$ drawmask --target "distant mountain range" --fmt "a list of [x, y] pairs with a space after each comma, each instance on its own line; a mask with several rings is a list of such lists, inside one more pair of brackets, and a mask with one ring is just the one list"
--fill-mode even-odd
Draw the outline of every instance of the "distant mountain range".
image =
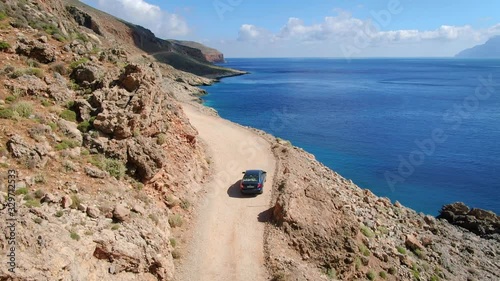
[[461, 58], [500, 58], [500, 36], [496, 36], [491, 38], [485, 43], [462, 51], [454, 57]]

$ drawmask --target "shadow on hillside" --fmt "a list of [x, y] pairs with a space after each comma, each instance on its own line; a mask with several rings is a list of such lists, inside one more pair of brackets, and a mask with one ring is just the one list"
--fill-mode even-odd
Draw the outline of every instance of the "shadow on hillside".
[[238, 180], [232, 185], [228, 188], [227, 193], [229, 197], [236, 198], [255, 198], [256, 196], [257, 195], [251, 194], [242, 194], [240, 191], [240, 184], [241, 180]]
[[272, 207], [268, 209], [260, 213], [259, 213], [257, 218], [259, 222], [263, 223], [270, 222], [272, 220], [272, 216], [274, 207]]

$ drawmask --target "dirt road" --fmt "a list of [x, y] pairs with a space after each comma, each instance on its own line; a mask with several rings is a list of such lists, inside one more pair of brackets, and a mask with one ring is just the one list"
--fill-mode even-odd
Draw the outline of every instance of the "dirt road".
[[[214, 170], [213, 178], [205, 187], [208, 193], [200, 206], [188, 252], [183, 258], [182, 266], [178, 270], [179, 281], [227, 281], [268, 280], [264, 263], [264, 248], [263, 241], [264, 227], [263, 218], [269, 208], [271, 189], [274, 174], [275, 160], [270, 148], [269, 143], [251, 131], [218, 117], [209, 116], [200, 112], [195, 108], [189, 105], [184, 105], [184, 110], [193, 125], [199, 132], [199, 136], [207, 145], [212, 158]], [[242, 176], [242, 171], [248, 169], [262, 169], [268, 172], [264, 193], [255, 197], [240, 195], [238, 181]]]

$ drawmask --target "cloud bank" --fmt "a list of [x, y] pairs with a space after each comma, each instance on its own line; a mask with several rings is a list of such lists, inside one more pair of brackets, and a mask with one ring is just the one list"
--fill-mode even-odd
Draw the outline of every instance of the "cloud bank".
[[89, 2], [93, 2], [97, 8], [119, 18], [125, 19], [129, 21], [147, 28], [154, 32], [157, 37], [164, 38], [168, 38], [187, 35], [189, 31], [188, 25], [182, 17], [176, 14], [173, 14], [161, 9], [159, 6], [153, 5], [143, 0], [86, 0]]
[[337, 11], [337, 15], [325, 17], [321, 23], [308, 25], [302, 20], [298, 18], [289, 18], [280, 31], [276, 33], [272, 33], [252, 24], [245, 24], [240, 27], [238, 39], [240, 41], [266, 42], [293, 41], [310, 43], [339, 42], [348, 43], [362, 40], [369, 41], [369, 45], [374, 46], [396, 43], [411, 43], [425, 41], [442, 41], [465, 40], [482, 41], [492, 36], [500, 34], [500, 24], [484, 29], [475, 29], [468, 25], [460, 26], [455, 26], [443, 25], [433, 30], [390, 30], [386, 31], [380, 30], [380, 24], [373, 19], [366, 19], [364, 20], [353, 17], [350, 13], [343, 11]]

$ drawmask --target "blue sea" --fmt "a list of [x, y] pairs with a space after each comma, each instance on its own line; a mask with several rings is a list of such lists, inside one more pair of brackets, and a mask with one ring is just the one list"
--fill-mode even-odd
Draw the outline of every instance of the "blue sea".
[[500, 60], [431, 59], [313, 59], [228, 59], [225, 66], [251, 72], [247, 75], [222, 79], [220, 83], [205, 88], [209, 93], [204, 99], [205, 104], [216, 109], [222, 117], [244, 125], [255, 127], [287, 140], [315, 155], [318, 160], [363, 188], [367, 188], [379, 196], [384, 196], [426, 214], [437, 215], [442, 205], [461, 201], [470, 206], [500, 212]]

